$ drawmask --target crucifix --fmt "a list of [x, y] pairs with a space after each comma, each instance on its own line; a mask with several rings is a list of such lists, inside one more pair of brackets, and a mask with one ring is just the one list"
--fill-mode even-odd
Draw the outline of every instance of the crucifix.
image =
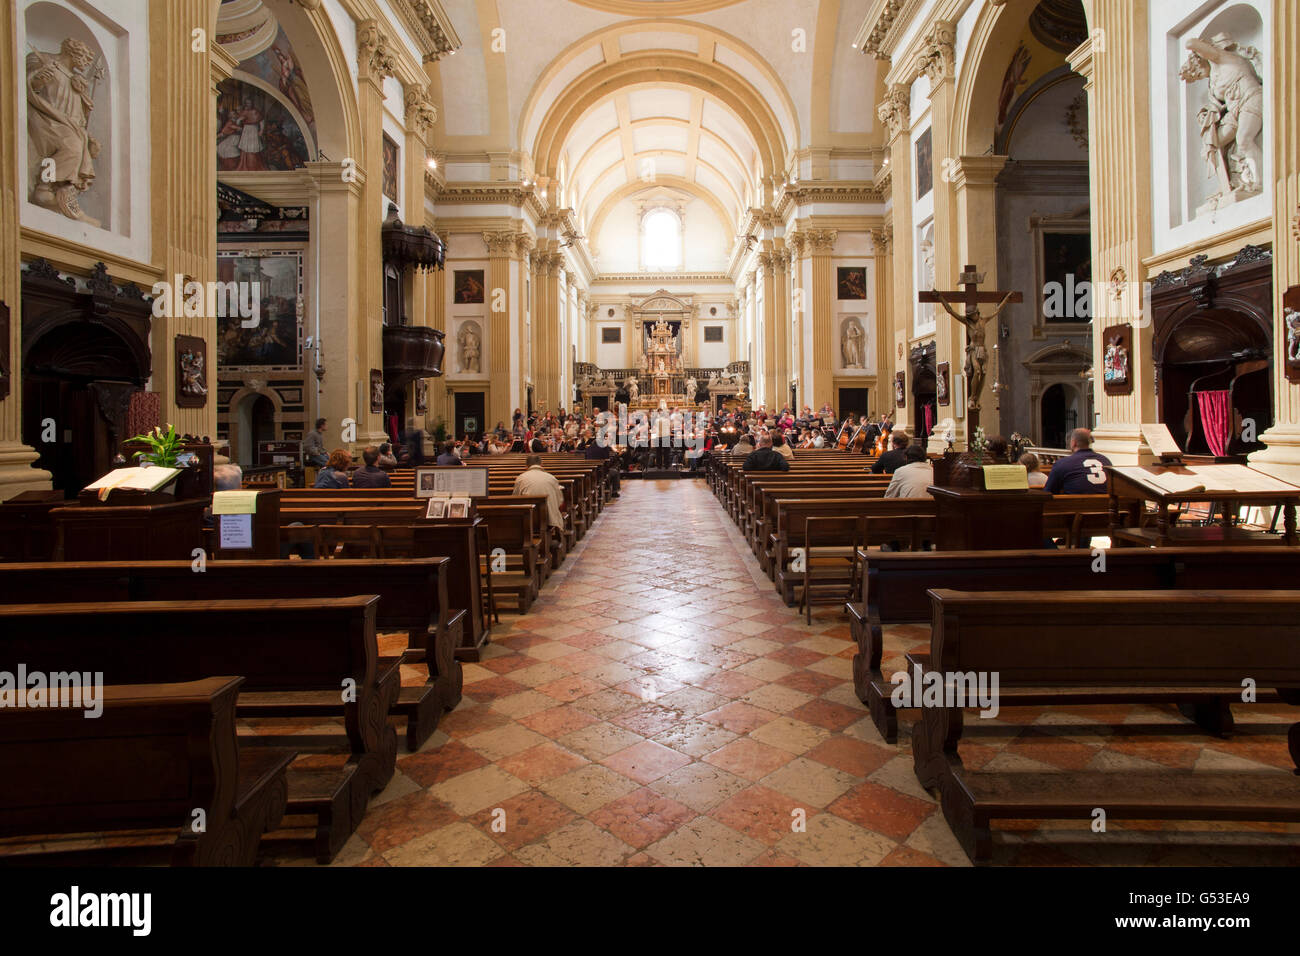
[[[949, 315], [962, 324], [966, 330], [966, 342], [964, 371], [967, 387], [968, 427], [972, 432], [979, 425], [980, 397], [985, 378], [988, 354], [985, 344], [985, 323], [1000, 315], [1009, 304], [1023, 302], [1021, 292], [979, 292], [977, 286], [984, 280], [984, 274], [976, 272], [976, 266], [967, 264], [958, 278], [962, 290], [952, 292], [920, 291], [917, 298], [920, 303], [939, 303]], [[997, 303], [997, 308], [990, 314], [984, 315], [979, 312], [980, 303]], [[964, 312], [960, 314], [955, 310], [948, 297], [964, 305]]]

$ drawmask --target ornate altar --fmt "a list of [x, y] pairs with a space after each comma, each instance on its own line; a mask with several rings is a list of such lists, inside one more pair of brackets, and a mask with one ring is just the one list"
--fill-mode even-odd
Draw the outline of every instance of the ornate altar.
[[665, 320], [661, 318], [651, 329], [640, 365], [642, 382], [639, 390], [642, 403], [657, 404], [661, 401], [680, 404], [686, 402], [686, 394], [678, 388], [683, 382], [684, 372], [680, 352], [680, 340]]

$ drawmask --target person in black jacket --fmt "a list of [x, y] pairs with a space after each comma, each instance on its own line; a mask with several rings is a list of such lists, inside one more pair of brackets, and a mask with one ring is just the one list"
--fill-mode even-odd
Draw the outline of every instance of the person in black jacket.
[[391, 487], [391, 480], [387, 472], [376, 466], [381, 455], [378, 448], [371, 446], [363, 450], [363, 466], [355, 470], [352, 476], [352, 488], [384, 488]]
[[765, 432], [759, 437], [759, 444], [755, 451], [746, 456], [743, 466], [743, 471], [789, 471], [790, 467], [787, 459], [773, 449], [772, 439], [769, 433]]
[[881, 455], [869, 470], [874, 474], [887, 474], [891, 475], [900, 467], [906, 463], [905, 451], [910, 443], [910, 438], [902, 429], [895, 429], [891, 434], [891, 440], [892, 448]]

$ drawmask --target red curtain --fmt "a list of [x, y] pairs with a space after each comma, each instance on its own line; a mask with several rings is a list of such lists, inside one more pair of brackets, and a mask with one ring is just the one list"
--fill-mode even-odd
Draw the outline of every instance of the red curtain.
[[1197, 393], [1200, 418], [1211, 453], [1216, 456], [1223, 456], [1227, 454], [1228, 443], [1231, 436], [1231, 422], [1229, 392], [1224, 390], [1217, 391], [1205, 391]]
[[924, 426], [924, 434], [922, 437], [928, 437], [931, 433], [933, 428], [935, 416], [935, 408], [933, 404], [928, 403], [923, 406]]

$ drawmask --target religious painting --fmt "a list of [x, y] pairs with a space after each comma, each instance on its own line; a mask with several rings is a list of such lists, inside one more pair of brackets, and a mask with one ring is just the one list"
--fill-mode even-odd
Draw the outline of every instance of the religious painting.
[[933, 185], [933, 165], [932, 128], [927, 128], [917, 139], [915, 145], [916, 167], [917, 195], [918, 200], [931, 192]]
[[621, 344], [621, 327], [607, 327], [601, 328], [601, 340], [602, 344]]
[[863, 300], [867, 299], [866, 267], [837, 267], [837, 300]]
[[905, 407], [906, 403], [906, 373], [902, 371], [896, 373], [894, 385], [896, 407], [901, 408]]
[[1006, 124], [1011, 106], [1015, 100], [1017, 91], [1028, 83], [1027, 74], [1031, 59], [1031, 55], [1027, 47], [1021, 44], [1014, 53], [1003, 78], [998, 101], [997, 129], [1001, 130]]
[[1287, 380], [1292, 383], [1300, 383], [1300, 285], [1289, 287], [1283, 297], [1285, 338], [1286, 347], [1284, 368]]
[[704, 342], [709, 343], [719, 343], [724, 341], [724, 330], [722, 326], [704, 326]]
[[[426, 511], [425, 519], [440, 520], [445, 516], [447, 501], [445, 498], [430, 498]], [[427, 475], [431, 486], [433, 475]]]
[[[1089, 322], [1091, 317], [1091, 307], [1078, 308], [1083, 289], [1091, 289], [1091, 238], [1089, 233], [1044, 232], [1042, 237], [1043, 287], [1042, 311], [1046, 322]], [[1062, 307], [1048, 307], [1048, 296], [1053, 297]]]
[[7, 397], [11, 389], [10, 337], [10, 310], [6, 303], [0, 301], [0, 401]]
[[938, 363], [936, 374], [936, 397], [939, 406], [947, 406], [951, 405], [950, 382], [950, 362]]
[[222, 372], [237, 369], [278, 370], [301, 370], [302, 251], [269, 251], [252, 253], [217, 252], [217, 282], [226, 285], [234, 282], [242, 302], [245, 295], [257, 305], [256, 314], [248, 319], [236, 314], [217, 317], [217, 363]]
[[277, 89], [285, 102], [299, 115], [314, 139], [315, 135], [315, 116], [308, 85], [293, 46], [281, 26], [270, 46], [259, 53], [240, 62], [237, 72], [250, 75]]
[[312, 151], [300, 125], [290, 109], [271, 92], [236, 79], [227, 79], [218, 85], [217, 117], [217, 162], [219, 171], [287, 171], [301, 168], [311, 159]]
[[1107, 327], [1103, 333], [1103, 384], [1105, 393], [1111, 395], [1130, 395], [1133, 389], [1130, 366], [1131, 358], [1131, 325], [1125, 324]]
[[208, 391], [207, 342], [201, 337], [177, 335], [174, 342], [176, 375], [175, 404], [182, 408], [200, 408], [206, 405]]
[[399, 149], [397, 145], [387, 134], [383, 134], [382, 179], [382, 191], [384, 196], [396, 203], [398, 199], [398, 171]]
[[454, 274], [454, 303], [459, 304], [483, 304], [485, 300], [485, 293], [484, 270], [456, 270]]
[[415, 409], [417, 414], [425, 414], [428, 409], [428, 386], [427, 379], [422, 378], [416, 380], [415, 401]]
[[378, 414], [382, 414], [384, 410], [384, 384], [382, 371], [377, 369], [370, 369], [370, 412]]

